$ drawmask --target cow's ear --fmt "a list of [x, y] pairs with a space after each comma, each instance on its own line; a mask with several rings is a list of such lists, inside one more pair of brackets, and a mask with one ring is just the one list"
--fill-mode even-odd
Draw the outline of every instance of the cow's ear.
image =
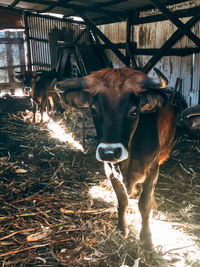
[[153, 91], [151, 92], [147, 92], [143, 94], [139, 97], [139, 102], [140, 112], [144, 113], [155, 112], [160, 108], [165, 105], [166, 101], [166, 96], [162, 93], [157, 92], [159, 91]]

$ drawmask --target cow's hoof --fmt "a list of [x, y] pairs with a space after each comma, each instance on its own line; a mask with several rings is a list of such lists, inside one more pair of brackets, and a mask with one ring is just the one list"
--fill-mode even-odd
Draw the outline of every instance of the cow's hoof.
[[154, 249], [151, 237], [151, 233], [149, 229], [142, 229], [140, 235], [140, 241], [141, 247], [145, 250], [153, 252], [154, 250]]
[[128, 237], [129, 231], [127, 227], [126, 226], [124, 227], [120, 227], [122, 226], [118, 225], [118, 228], [125, 239], [129, 238]]
[[122, 234], [124, 238], [125, 239], [129, 238], [128, 237], [129, 232], [127, 228], [126, 229], [126, 230], [122, 232]]
[[154, 252], [154, 247], [151, 241], [150, 242], [146, 240], [147, 241], [142, 241], [140, 242], [141, 248], [145, 250], [150, 252]]

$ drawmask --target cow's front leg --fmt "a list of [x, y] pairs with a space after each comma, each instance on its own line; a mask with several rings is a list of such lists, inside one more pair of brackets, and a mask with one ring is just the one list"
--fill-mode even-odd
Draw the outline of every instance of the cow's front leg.
[[124, 184], [123, 181], [121, 173], [117, 172], [115, 169], [114, 165], [105, 163], [107, 164], [106, 176], [110, 179], [114, 190], [117, 197], [118, 203], [118, 227], [119, 229], [122, 233], [125, 238], [127, 238], [128, 234], [127, 222], [126, 217], [126, 212], [128, 205], [128, 195]]
[[38, 106], [35, 100], [33, 100], [33, 123], [37, 122], [36, 121], [36, 117], [38, 108]]
[[54, 110], [54, 101], [52, 96], [48, 96], [48, 99], [49, 101], [47, 101], [47, 113], [49, 117], [49, 102], [50, 102], [51, 111], [53, 114]]
[[118, 227], [119, 229], [122, 233], [125, 238], [127, 238], [128, 234], [127, 222], [126, 217], [126, 212], [128, 205], [128, 196], [124, 185], [119, 179], [115, 177], [111, 177], [111, 181], [112, 185], [117, 197], [118, 201]]
[[43, 97], [41, 101], [41, 123], [45, 122], [44, 121], [44, 113], [47, 107], [47, 98], [45, 97]]
[[146, 250], [152, 251], [153, 247], [151, 235], [149, 224], [149, 219], [150, 213], [154, 199], [154, 194], [155, 186], [157, 181], [159, 168], [157, 164], [155, 164], [149, 171], [147, 174], [145, 181], [143, 184], [143, 190], [139, 200], [139, 209], [141, 214], [142, 220], [142, 227], [140, 233], [140, 239], [142, 247]]

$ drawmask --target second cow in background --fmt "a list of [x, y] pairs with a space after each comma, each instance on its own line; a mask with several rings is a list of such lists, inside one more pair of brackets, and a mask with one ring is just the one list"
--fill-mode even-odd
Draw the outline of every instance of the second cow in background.
[[47, 71], [28, 71], [24, 70], [21, 72], [16, 73], [16, 77], [19, 81], [23, 82], [25, 92], [26, 91], [30, 91], [30, 94], [33, 101], [33, 122], [36, 122], [36, 116], [38, 108], [39, 104], [40, 106], [41, 118], [41, 123], [45, 122], [44, 121], [44, 113], [46, 110], [48, 115], [49, 111], [49, 107], [48, 100], [50, 103], [52, 111], [54, 109], [54, 105], [53, 96], [57, 94], [53, 92], [53, 89], [51, 85], [53, 80], [57, 78], [57, 74], [55, 70]]

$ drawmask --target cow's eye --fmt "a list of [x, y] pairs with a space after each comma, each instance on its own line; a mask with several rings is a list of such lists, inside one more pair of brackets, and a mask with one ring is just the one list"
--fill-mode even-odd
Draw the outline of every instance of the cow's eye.
[[136, 117], [138, 113], [138, 111], [136, 107], [132, 107], [128, 112], [128, 117]]
[[91, 107], [91, 111], [93, 115], [97, 115], [98, 113], [98, 111], [95, 105], [92, 105]]

